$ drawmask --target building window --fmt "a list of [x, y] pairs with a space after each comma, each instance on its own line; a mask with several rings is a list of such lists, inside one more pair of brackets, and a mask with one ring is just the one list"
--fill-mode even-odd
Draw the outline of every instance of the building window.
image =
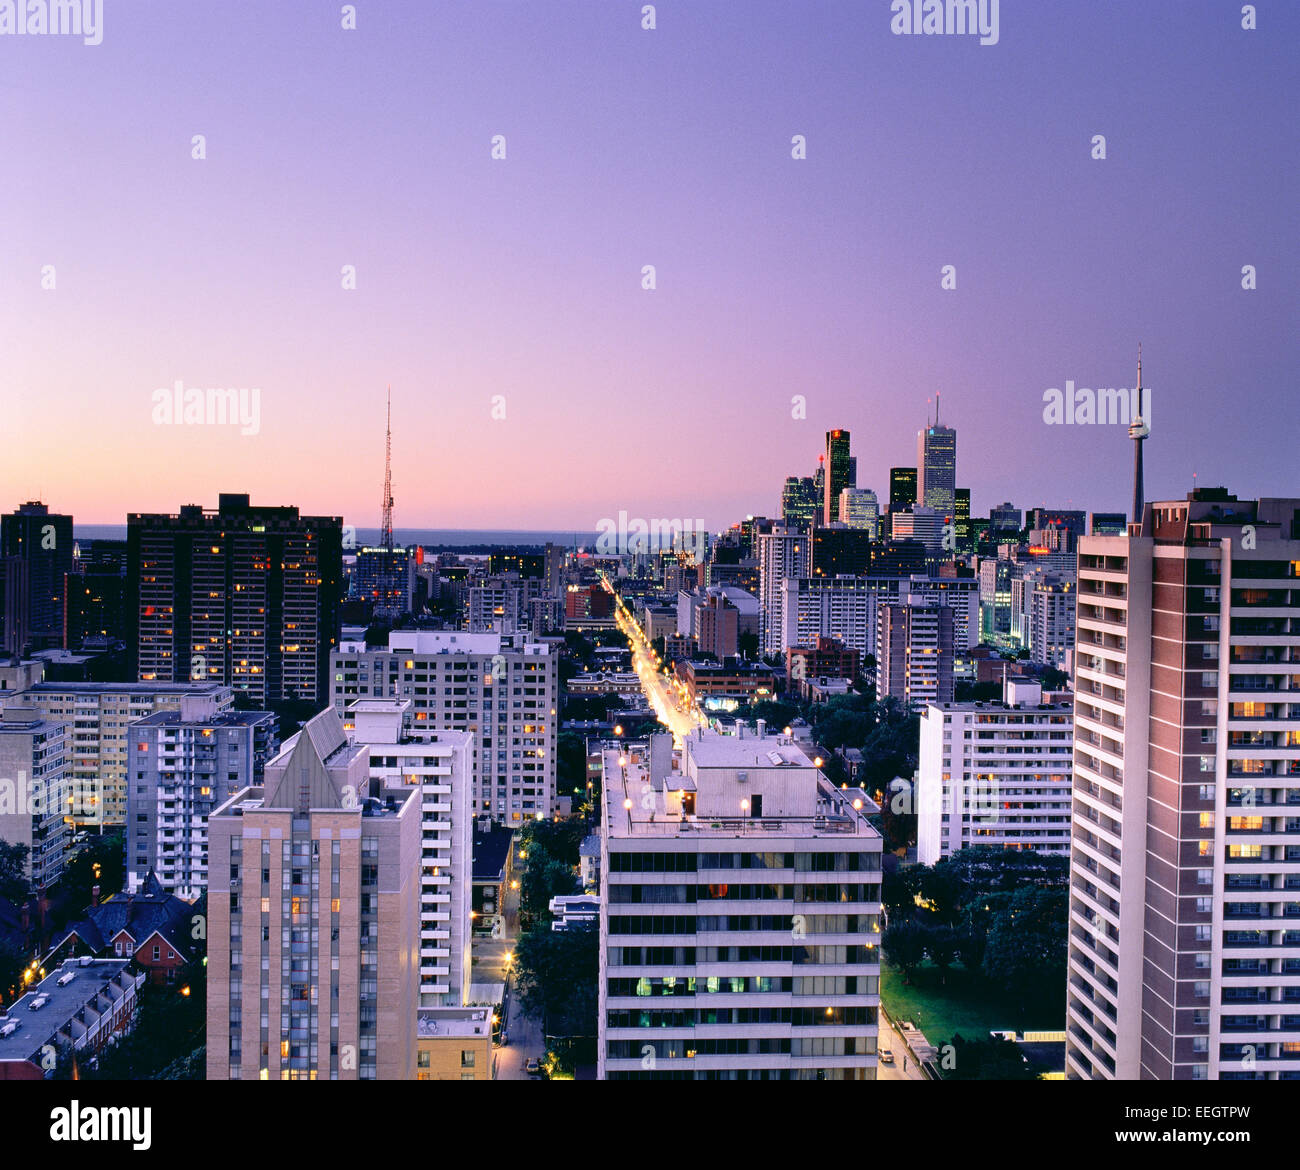
[[430, 1053], [427, 1051], [421, 1051], [417, 1053], [417, 1067], [421, 1069], [426, 1069], [430, 1068]]
[[462, 1050], [461, 1057], [461, 1068], [471, 1068], [475, 1067], [475, 1052], [472, 1050]]

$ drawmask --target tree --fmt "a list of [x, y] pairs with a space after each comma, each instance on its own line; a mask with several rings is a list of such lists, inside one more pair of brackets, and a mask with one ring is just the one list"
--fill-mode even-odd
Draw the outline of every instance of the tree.
[[887, 961], [902, 972], [905, 984], [910, 983], [912, 974], [924, 959], [926, 950], [926, 930], [914, 921], [905, 920], [890, 924], [882, 936], [882, 945]]
[[27, 876], [30, 848], [24, 843], [10, 843], [0, 840], [0, 896], [20, 906], [27, 900], [31, 892], [31, 886]]
[[1001, 985], [1009, 995], [1032, 1000], [1039, 1000], [1047, 987], [1056, 995], [1066, 976], [1068, 896], [1066, 890], [1031, 887], [1022, 888], [1009, 895], [1007, 902], [995, 915], [987, 936], [987, 946], [983, 959], [983, 971], [989, 979]]
[[942, 983], [946, 983], [947, 972], [956, 960], [960, 950], [961, 936], [952, 926], [941, 924], [927, 928], [926, 946], [931, 962], [939, 969]]
[[577, 893], [577, 880], [572, 868], [544, 853], [539, 858], [530, 854], [520, 885], [520, 916], [531, 927], [541, 924], [544, 928], [549, 927], [552, 917], [549, 907], [550, 900], [557, 896]]
[[102, 899], [121, 890], [125, 876], [123, 837], [119, 834], [105, 834], [89, 843], [66, 866], [58, 884], [59, 892], [64, 903], [79, 912], [90, 904], [94, 887], [98, 885]]
[[599, 931], [594, 925], [553, 931], [547, 926], [529, 930], [522, 935], [515, 950], [515, 987], [525, 1012], [540, 1016], [547, 1036], [582, 1037], [593, 1056], [597, 1025], [597, 1004], [599, 969]]
[[566, 792], [576, 790], [584, 795], [587, 776], [587, 751], [584, 737], [569, 731], [561, 731], [557, 737], [557, 789]]

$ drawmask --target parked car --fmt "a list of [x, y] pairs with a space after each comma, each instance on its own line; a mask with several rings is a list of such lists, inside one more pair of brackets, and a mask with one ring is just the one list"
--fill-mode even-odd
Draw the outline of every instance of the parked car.
[[880, 1063], [888, 1065], [892, 1065], [894, 1062], [894, 1058], [891, 1050], [886, 1049], [880, 1051], [879, 1055]]

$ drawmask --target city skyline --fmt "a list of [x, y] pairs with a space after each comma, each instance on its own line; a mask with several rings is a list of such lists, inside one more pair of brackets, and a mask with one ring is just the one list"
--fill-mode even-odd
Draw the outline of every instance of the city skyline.
[[[412, 4], [361, 13], [356, 31], [341, 30], [337, 10], [257, 10], [258, 38], [228, 35], [231, 12], [109, 9], [100, 46], [54, 36], [5, 42], [13, 172], [0, 206], [23, 230], [0, 261], [0, 331], [12, 355], [0, 382], [17, 445], [0, 471], [5, 508], [35, 497], [84, 524], [122, 524], [127, 513], [212, 502], [225, 490], [378, 528], [385, 385], [393, 384], [395, 526], [595, 530], [606, 516], [689, 516], [721, 530], [748, 514], [776, 514], [785, 476], [812, 474], [827, 429], [851, 431], [860, 484], [884, 496], [890, 466], [907, 465], [937, 392], [964, 451], [959, 477], [978, 516], [1000, 501], [1116, 511], [1128, 505], [1130, 450], [1123, 425], [1048, 426], [1042, 414], [1049, 388], [1131, 386], [1141, 341], [1155, 409], [1146, 470], [1148, 498], [1181, 497], [1198, 479], [1258, 496], [1285, 495], [1289, 430], [1258, 421], [1283, 410], [1298, 361], [1294, 293], [1282, 282], [1297, 260], [1294, 204], [1273, 194], [1295, 184], [1289, 55], [1300, 13], [1278, 9], [1248, 32], [1236, 9], [1206, 2], [1137, 12], [1105, 3], [1072, 13], [1003, 5], [999, 42], [892, 35], [887, 4], [801, 13], [755, 3], [745, 13], [659, 5], [656, 28], [642, 29], [637, 6], [515, 7], [459, 22]], [[259, 389], [255, 426], [155, 424], [155, 391], [183, 387]]]

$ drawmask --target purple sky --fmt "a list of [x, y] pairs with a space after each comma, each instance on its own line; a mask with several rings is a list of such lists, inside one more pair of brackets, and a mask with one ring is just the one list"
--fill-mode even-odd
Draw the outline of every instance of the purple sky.
[[[650, 32], [627, 0], [360, 1], [357, 31], [341, 30], [339, 3], [105, 1], [103, 44], [89, 48], [73, 38], [0, 36], [0, 397], [6, 429], [0, 508], [37, 495], [85, 523], [122, 523], [127, 510], [170, 510], [232, 490], [377, 526], [382, 483], [384, 383], [394, 385], [396, 526], [594, 529], [602, 517], [693, 517], [716, 527], [777, 508], [783, 477], [813, 471], [827, 427], [851, 429], [861, 485], [887, 493], [889, 466], [915, 462], [915, 436], [936, 390], [958, 435], [958, 484], [971, 486], [976, 515], [1002, 500], [1117, 511], [1128, 503], [1131, 450], [1120, 426], [1044, 426], [1042, 393], [1051, 386], [1131, 386], [1139, 339], [1154, 403], [1147, 498], [1183, 495], [1193, 477], [1251, 495], [1296, 493], [1300, 192], [1297, 188], [1300, 4], [1263, 0], [1253, 33], [1228, 0], [1002, 0], [999, 40], [891, 35], [889, 0], [664, 0]], [[192, 387], [259, 387], [261, 428], [154, 425], [152, 392], [179, 380]], [[791, 135], [807, 135], [807, 160], [791, 160]], [[957, 291], [940, 290], [944, 264], [957, 266]], [[340, 289], [343, 265], [357, 266], [357, 290]], [[506, 135], [507, 160], [490, 158], [492, 135]], [[1107, 160], [1090, 158], [1092, 135], [1106, 135]], [[807, 396], [807, 420], [791, 419], [793, 394]], [[193, 134], [207, 135], [207, 159], [191, 159]], [[1258, 290], [1241, 289], [1245, 264], [1258, 267]], [[645, 264], [657, 266], [657, 289], [640, 288]], [[42, 266], [55, 266], [57, 289], [41, 289]], [[492, 419], [492, 395], [505, 395], [506, 419]]]

